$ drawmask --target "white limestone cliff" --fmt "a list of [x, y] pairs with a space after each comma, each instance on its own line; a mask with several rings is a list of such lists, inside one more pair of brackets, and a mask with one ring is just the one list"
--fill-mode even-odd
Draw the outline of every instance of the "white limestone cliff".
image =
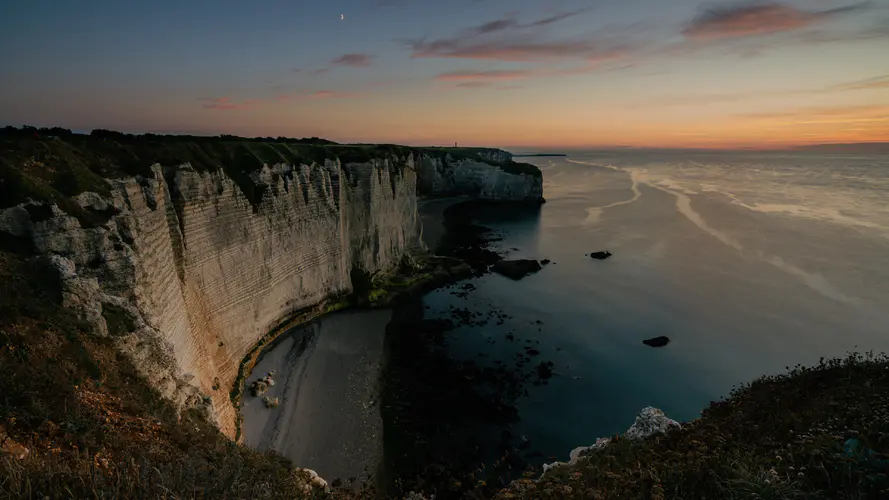
[[419, 189], [420, 194], [443, 195], [469, 195], [480, 199], [497, 200], [520, 200], [537, 201], [543, 198], [541, 178], [528, 175], [520, 175], [509, 172], [495, 165], [469, 159], [457, 159], [425, 156], [418, 161]]
[[[229, 397], [242, 359], [265, 334], [298, 311], [352, 291], [351, 270], [377, 272], [393, 268], [420, 240], [417, 207], [418, 164], [433, 160], [411, 156], [342, 165], [336, 160], [313, 166], [267, 165], [252, 174], [255, 182], [267, 186], [260, 201], [247, 199], [238, 185], [221, 170], [200, 173], [187, 164], [165, 170], [155, 164], [151, 177], [110, 180], [111, 197], [84, 192], [73, 200], [99, 221], [86, 225], [56, 207], [27, 203], [0, 211], [0, 231], [31, 241], [33, 251], [59, 272], [64, 305], [76, 311], [99, 335], [112, 336], [119, 348], [159, 392], [182, 407], [201, 407], [226, 435], [235, 436], [236, 411]], [[522, 199], [536, 191], [522, 180], [488, 173], [480, 177], [470, 173], [484, 168], [468, 166], [468, 173], [455, 176], [475, 179], [466, 194], [503, 199]]]

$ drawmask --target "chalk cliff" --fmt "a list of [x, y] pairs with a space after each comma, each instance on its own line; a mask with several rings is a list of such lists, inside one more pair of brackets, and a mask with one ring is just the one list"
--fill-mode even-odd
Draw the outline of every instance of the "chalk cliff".
[[511, 168], [469, 158], [435, 157], [424, 155], [419, 159], [418, 166], [419, 182], [418, 186], [419, 194], [436, 196], [449, 195], [467, 195], [482, 199], [499, 200], [519, 200], [534, 201], [543, 200], [542, 184], [539, 170]]
[[386, 272], [420, 244], [417, 208], [418, 185], [425, 194], [466, 194], [484, 198], [526, 201], [541, 199], [540, 178], [522, 173], [509, 173], [494, 165], [463, 158], [402, 151], [359, 162], [343, 163], [336, 158], [313, 164], [257, 162], [247, 181], [224, 168], [196, 168], [192, 163], [153, 165], [142, 174], [105, 180], [103, 192], [84, 191], [65, 200], [36, 197], [0, 211], [0, 233], [26, 243], [59, 272], [65, 305], [78, 313], [98, 334], [111, 336], [149, 382], [165, 396], [185, 407], [201, 407], [228, 436], [235, 433], [236, 411], [228, 395], [237, 376], [240, 362], [261, 336], [296, 312], [352, 292], [351, 271]]

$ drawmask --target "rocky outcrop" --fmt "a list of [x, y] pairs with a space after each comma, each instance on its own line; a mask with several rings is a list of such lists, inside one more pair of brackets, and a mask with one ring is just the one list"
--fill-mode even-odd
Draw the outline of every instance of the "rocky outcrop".
[[513, 161], [513, 155], [507, 151], [491, 148], [476, 148], [475, 153], [484, 160], [496, 163], [504, 163]]
[[[321, 165], [266, 164], [248, 176], [234, 179], [223, 169], [197, 169], [188, 164], [162, 167], [156, 164], [144, 175], [107, 180], [107, 194], [84, 192], [68, 200], [65, 209], [31, 201], [0, 211], [0, 232], [25, 242], [58, 273], [64, 305], [78, 313], [100, 335], [111, 337], [149, 383], [180, 406], [201, 408], [227, 435], [235, 436], [236, 411], [228, 393], [238, 376], [240, 362], [265, 334], [298, 312], [351, 293], [353, 270], [365, 275], [384, 272], [397, 266], [404, 256], [419, 245], [418, 186], [425, 165], [435, 165], [437, 174], [460, 181], [451, 186], [468, 194], [516, 201], [540, 195], [539, 183], [494, 172], [493, 166], [464, 160], [443, 163], [419, 152], [406, 155], [395, 154], [361, 163], [327, 160]], [[449, 172], [466, 168], [468, 173]]]
[[[672, 429], [681, 427], [679, 423], [669, 418], [659, 409], [652, 407], [646, 407], [640, 411], [631, 427], [623, 434], [622, 438], [634, 440], [645, 439], [651, 436], [665, 433]], [[594, 445], [576, 448], [569, 453], [569, 462], [556, 462], [543, 465], [544, 476], [551, 468], [575, 464], [585, 456], [603, 449], [611, 443], [612, 438], [606, 437], [597, 439]]]

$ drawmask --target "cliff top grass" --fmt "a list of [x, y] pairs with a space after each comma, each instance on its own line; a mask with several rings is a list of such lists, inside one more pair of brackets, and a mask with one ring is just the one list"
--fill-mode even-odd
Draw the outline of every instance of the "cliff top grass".
[[710, 404], [701, 417], [666, 435], [642, 441], [620, 440], [570, 466], [556, 468], [536, 483], [526, 478], [497, 493], [497, 499], [529, 498], [590, 499], [866, 499], [889, 498], [889, 362], [886, 357], [852, 354], [844, 359], [823, 360], [813, 368], [797, 367], [783, 375], [764, 377], [735, 390], [728, 399]]
[[[77, 206], [67, 198], [88, 190], [107, 195], [109, 187], [104, 179], [124, 178], [138, 175], [151, 177], [150, 166], [156, 163], [166, 167], [175, 167], [187, 162], [198, 171], [222, 170], [238, 184], [244, 194], [255, 206], [261, 200], [266, 186], [257, 185], [249, 175], [266, 164], [286, 163], [291, 165], [321, 163], [339, 158], [342, 163], [365, 163], [378, 158], [389, 157], [405, 158], [412, 153], [441, 153], [435, 148], [416, 148], [387, 144], [361, 144], [345, 145], [314, 137], [302, 139], [265, 137], [247, 138], [225, 135], [210, 137], [184, 135], [128, 134], [105, 130], [95, 130], [88, 134], [77, 134], [62, 128], [6, 127], [0, 130], [0, 208], [16, 205], [30, 198], [37, 201], [54, 202], [71, 215], [81, 215]], [[500, 163], [482, 159], [474, 150], [446, 151], [454, 158], [471, 158], [497, 165], [506, 171], [541, 176], [537, 168], [526, 164]]]

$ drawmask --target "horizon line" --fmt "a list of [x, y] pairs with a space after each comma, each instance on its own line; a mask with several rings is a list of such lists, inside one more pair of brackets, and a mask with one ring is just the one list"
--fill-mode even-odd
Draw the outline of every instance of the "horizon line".
[[314, 138], [328, 140], [344, 145], [355, 144], [389, 144], [416, 147], [451, 147], [456, 143], [460, 147], [487, 148], [497, 148], [505, 150], [518, 150], [529, 153], [560, 150], [565, 151], [632, 149], [667, 150], [697, 150], [730, 151], [734, 150], [775, 151], [800, 148], [833, 146], [839, 147], [885, 145], [889, 148], [889, 137], [878, 140], [815, 142], [763, 143], [757, 144], [748, 142], [735, 144], [711, 145], [665, 145], [661, 144], [639, 145], [618, 144], [548, 145], [537, 144], [495, 145], [456, 141], [433, 141], [422, 144], [418, 141], [378, 141], [366, 140], [342, 141], [316, 135], [307, 135], [300, 137], [281, 135], [274, 136], [266, 135], [243, 136], [229, 133], [187, 132], [153, 132], [149, 131], [131, 132], [98, 127], [92, 128], [68, 128], [57, 126], [43, 126], [23, 125], [17, 126], [8, 124], [0, 126], [0, 130], [7, 128], [63, 129], [78, 135], [89, 135], [93, 131], [99, 130], [137, 136], [142, 135], [212, 137], [229, 136], [246, 139], [282, 138], [289, 139], [307, 139]]

